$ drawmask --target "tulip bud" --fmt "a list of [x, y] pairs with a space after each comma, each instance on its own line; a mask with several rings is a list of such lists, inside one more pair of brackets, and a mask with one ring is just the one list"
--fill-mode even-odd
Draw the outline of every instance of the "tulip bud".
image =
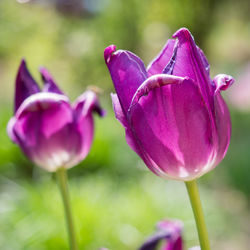
[[[152, 236], [147, 239], [139, 249], [140, 250], [156, 250], [160, 242], [164, 242], [163, 243], [161, 250], [184, 250], [184, 246], [182, 238], [182, 233], [183, 225], [181, 221], [167, 220], [163, 220], [165, 221], [160, 221], [157, 225], [157, 231]], [[188, 250], [200, 250], [199, 246], [191, 248]]]
[[26, 156], [36, 164], [48, 171], [53, 172], [62, 167], [69, 168], [74, 166], [86, 157], [90, 149], [93, 139], [94, 129], [93, 112], [97, 112], [102, 117], [103, 111], [100, 106], [96, 94], [92, 91], [87, 91], [80, 96], [72, 106], [68, 98], [59, 88], [47, 70], [43, 68], [40, 70], [44, 84], [42, 92], [39, 87], [28, 71], [24, 59], [19, 68], [16, 80], [15, 105], [15, 114], [9, 121], [7, 129], [9, 136], [14, 143], [18, 144]]
[[143, 160], [150, 170], [157, 175], [167, 178], [185, 181], [191, 181], [203, 175], [214, 168], [224, 157], [228, 149], [231, 132], [231, 124], [229, 112], [220, 92], [227, 89], [234, 81], [231, 76], [219, 75], [212, 81], [209, 75], [209, 64], [202, 50], [197, 46], [190, 32], [183, 27], [173, 35], [173, 39], [169, 39], [162, 50], [146, 69], [141, 59], [129, 51], [119, 50], [113, 45], [106, 48], [104, 52], [104, 57], [116, 90], [116, 94], [112, 94], [112, 101], [116, 117], [125, 128], [127, 143]]

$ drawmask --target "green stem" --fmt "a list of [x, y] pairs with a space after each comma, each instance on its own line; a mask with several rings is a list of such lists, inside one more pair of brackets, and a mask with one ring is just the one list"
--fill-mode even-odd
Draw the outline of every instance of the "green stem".
[[59, 168], [56, 173], [57, 177], [58, 183], [60, 190], [63, 202], [65, 212], [65, 216], [68, 232], [70, 247], [71, 250], [76, 250], [78, 249], [76, 241], [76, 236], [74, 228], [73, 220], [72, 215], [70, 204], [70, 200], [68, 187], [67, 178], [67, 170], [64, 168]]
[[210, 250], [210, 246], [209, 242], [208, 233], [206, 227], [204, 216], [202, 209], [202, 207], [199, 194], [198, 187], [196, 180], [192, 180], [194, 181], [189, 181], [185, 182], [191, 204], [195, 219], [196, 223], [197, 230], [198, 232], [201, 249], [202, 250]]

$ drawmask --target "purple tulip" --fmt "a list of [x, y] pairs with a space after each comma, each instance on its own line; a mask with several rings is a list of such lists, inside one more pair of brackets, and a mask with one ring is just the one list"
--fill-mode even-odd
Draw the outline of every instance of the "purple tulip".
[[229, 111], [219, 92], [228, 88], [234, 81], [231, 76], [218, 75], [212, 81], [209, 76], [209, 64], [201, 49], [197, 47], [191, 34], [187, 29], [182, 28], [173, 35], [173, 39], [168, 40], [165, 46], [159, 54], [149, 65], [146, 69], [141, 59], [131, 52], [122, 50], [117, 51], [114, 45], [107, 47], [104, 52], [105, 60], [110, 72], [117, 94], [112, 94], [113, 107], [117, 118], [125, 128], [127, 141], [130, 147], [140, 156], [151, 171], [160, 176], [173, 179], [188, 181], [198, 178], [215, 167], [224, 157], [229, 145], [231, 130], [231, 125]]
[[77, 164], [86, 157], [90, 149], [93, 139], [94, 127], [93, 112], [97, 112], [100, 116], [104, 114], [99, 104], [96, 94], [92, 91], [87, 91], [80, 96], [78, 98], [72, 106], [67, 98], [57, 86], [53, 79], [45, 68], [41, 68], [40, 72], [45, 86], [41, 92], [39, 87], [28, 71], [24, 59], [20, 65], [16, 80], [15, 105], [15, 115], [10, 120], [7, 128], [9, 136], [15, 143], [19, 145], [27, 157], [36, 164], [50, 172], [55, 172], [59, 167], [69, 168]]
[[[149, 237], [139, 249], [140, 250], [156, 250], [160, 242], [163, 241], [165, 242], [162, 246], [161, 250], [183, 250], [184, 248], [182, 237], [182, 230], [183, 226], [182, 222], [178, 221], [172, 221], [164, 220], [166, 221], [162, 221], [157, 224], [157, 231], [153, 236]], [[200, 250], [200, 247], [195, 247], [190, 249], [188, 250]]]

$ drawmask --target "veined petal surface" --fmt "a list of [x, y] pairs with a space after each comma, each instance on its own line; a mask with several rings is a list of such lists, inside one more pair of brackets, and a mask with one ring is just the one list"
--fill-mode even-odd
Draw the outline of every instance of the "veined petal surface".
[[80, 96], [79, 96], [73, 106], [74, 113], [74, 117], [76, 124], [76, 128], [79, 133], [81, 142], [81, 145], [78, 150], [77, 155], [74, 159], [72, 163], [73, 164], [78, 162], [86, 157], [90, 150], [93, 141], [94, 131], [94, 124], [93, 113], [95, 112], [99, 114], [100, 116], [104, 116], [105, 112], [104, 111], [100, 106], [99, 101], [96, 94], [92, 91], [87, 91]]
[[176, 40], [172, 39], [169, 39], [165, 45], [162, 50], [156, 57], [148, 66], [147, 68], [148, 76], [154, 75], [157, 74], [161, 74], [166, 66], [169, 62], [173, 55], [175, 44], [176, 46]]
[[122, 107], [125, 113], [128, 109], [133, 96], [137, 89], [144, 81], [147, 77], [147, 73], [144, 65], [140, 58], [128, 51], [121, 50], [115, 51], [115, 47], [106, 47], [104, 54], [107, 66], [110, 72], [111, 77], [114, 83], [114, 86], [119, 98]]
[[228, 88], [234, 81], [232, 77], [221, 74], [215, 77], [213, 82], [209, 76], [210, 66], [204, 53], [196, 44], [189, 30], [181, 27], [173, 36], [174, 39], [169, 39], [163, 49], [149, 65], [145, 73], [144, 65], [140, 59], [130, 52], [116, 49], [114, 45], [109, 46], [103, 53], [116, 90], [117, 95], [112, 95], [113, 104], [117, 119], [122, 123], [126, 131], [126, 138], [129, 145], [143, 160], [150, 170], [162, 177], [185, 181], [190, 181], [199, 177], [212, 169], [224, 158], [229, 145], [231, 129], [231, 123], [228, 109], [219, 92]]
[[131, 110], [131, 127], [140, 142], [140, 144], [164, 173], [167, 177], [186, 180], [190, 180], [202, 173], [205, 166], [211, 167], [214, 157], [212, 135], [211, 123], [207, 109], [204, 103], [199, 89], [191, 79], [184, 79], [181, 84], [172, 84], [152, 89], [148, 95], [141, 98], [139, 102]]
[[75, 128], [71, 107], [65, 96], [52, 93], [46, 93], [44, 92], [33, 95], [26, 99], [17, 112], [15, 118], [15, 122], [12, 126], [12, 132], [17, 139], [17, 141], [26, 155], [37, 164], [49, 171], [54, 171], [59, 167], [66, 167], [71, 158], [75, 156], [80, 145], [79, 134]]

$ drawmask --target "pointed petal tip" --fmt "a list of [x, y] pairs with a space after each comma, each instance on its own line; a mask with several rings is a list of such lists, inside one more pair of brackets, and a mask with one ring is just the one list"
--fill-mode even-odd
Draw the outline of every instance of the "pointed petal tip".
[[193, 37], [191, 33], [187, 28], [183, 27], [179, 29], [173, 34], [172, 38], [173, 37], [174, 38], [178, 38], [179, 40], [183, 40], [181, 39], [186, 40], [192, 38], [193, 40]]
[[39, 71], [42, 75], [42, 71], [43, 72], [48, 70], [43, 66], [40, 66], [39, 69]]
[[24, 71], [28, 71], [26, 60], [23, 58], [22, 58], [20, 63], [19, 66], [18, 70], [17, 77]]
[[171, 37], [175, 38], [181, 35], [187, 35], [191, 34], [191, 33], [188, 28], [184, 27], [183, 27], [179, 29], [173, 34], [173, 36]]
[[39, 66], [39, 71], [40, 73], [44, 84], [50, 83], [52, 81], [54, 84], [54, 81], [51, 75], [47, 69], [45, 67], [41, 66], [40, 68]]
[[40, 66], [39, 69], [39, 71], [43, 79], [48, 77], [45, 76], [48, 76], [48, 71], [44, 66]]
[[116, 47], [115, 45], [112, 45], [108, 46], [106, 49], [105, 47], [104, 54], [104, 58], [107, 65], [109, 63], [113, 53], [116, 51]]
[[19, 107], [24, 100], [29, 96], [40, 91], [39, 87], [36, 82], [31, 75], [28, 69], [26, 62], [27, 61], [23, 58], [20, 63], [17, 73], [15, 83], [15, 97], [14, 112], [16, 112]]
[[46, 92], [52, 92], [65, 95], [64, 94], [61, 90], [57, 85], [53, 78], [49, 72], [46, 68], [42, 66], [42, 67], [39, 68], [39, 71], [41, 75], [43, 83], [44, 83], [44, 86], [43, 91]]
[[23, 59], [22, 57], [20, 65], [26, 65], [26, 61], [24, 57]]

